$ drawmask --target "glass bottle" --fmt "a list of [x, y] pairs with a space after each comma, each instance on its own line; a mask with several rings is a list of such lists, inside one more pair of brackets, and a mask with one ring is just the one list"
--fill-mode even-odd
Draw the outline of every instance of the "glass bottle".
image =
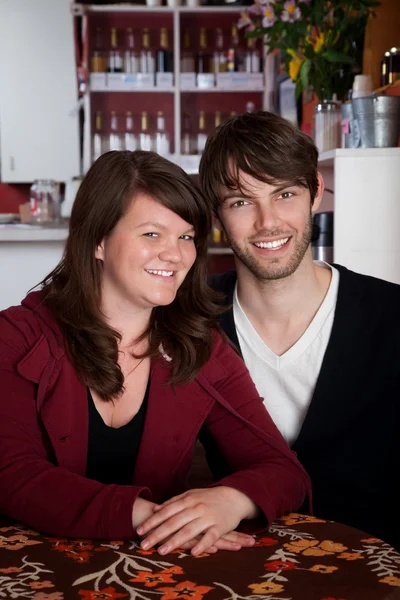
[[102, 115], [101, 111], [97, 111], [95, 117], [95, 126], [93, 138], [92, 143], [92, 162], [95, 162], [101, 155], [104, 151], [103, 125], [102, 122]]
[[42, 225], [53, 221], [57, 221], [59, 216], [59, 189], [58, 185], [54, 180], [44, 179], [39, 179], [34, 181], [30, 189], [30, 222], [34, 224]]
[[197, 73], [211, 73], [211, 63], [210, 56], [207, 51], [207, 39], [205, 27], [200, 29], [199, 44], [199, 51], [197, 57]]
[[123, 139], [119, 132], [118, 122], [118, 118], [116, 112], [112, 110], [111, 114], [110, 125], [109, 146], [109, 150], [115, 150], [119, 151], [123, 149], [124, 145]]
[[160, 155], [166, 157], [170, 152], [170, 142], [168, 134], [165, 130], [165, 120], [163, 111], [158, 111], [157, 116], [157, 127], [155, 137], [155, 151]]
[[124, 55], [124, 71], [127, 73], [137, 73], [139, 69], [139, 59], [137, 54], [135, 51], [135, 43], [133, 30], [130, 28], [128, 28], [126, 38], [127, 42], [127, 46]]
[[205, 113], [204, 111], [200, 111], [199, 116], [199, 122], [197, 136], [197, 154], [202, 154], [203, 151], [206, 143], [207, 138], [206, 129], [206, 124]]
[[219, 125], [220, 125], [222, 121], [221, 112], [219, 111], [218, 110], [215, 114], [214, 125], [216, 129]]
[[217, 28], [215, 38], [215, 49], [213, 53], [213, 60], [212, 58], [213, 66], [213, 70], [215, 74], [225, 72], [227, 68], [226, 57], [224, 51], [224, 44], [223, 33], [221, 28]]
[[181, 145], [181, 154], [186, 155], [195, 154], [196, 142], [193, 136], [191, 129], [190, 117], [189, 113], [184, 113], [183, 118], [182, 134]]
[[239, 46], [238, 27], [233, 23], [232, 28], [231, 38], [229, 48], [227, 54], [227, 71], [232, 72], [241, 70], [241, 66], [243, 65], [243, 61], [240, 61], [239, 52], [238, 46]]
[[148, 114], [145, 110], [141, 114], [141, 130], [139, 136], [139, 149], [142, 150], [149, 151], [153, 149], [153, 145], [151, 136], [148, 130]]
[[109, 55], [108, 68], [108, 72], [115, 73], [121, 73], [123, 69], [123, 62], [121, 52], [118, 46], [117, 28], [111, 28], [111, 47]]
[[143, 29], [142, 48], [140, 54], [140, 72], [146, 74], [153, 74], [155, 71], [155, 60], [154, 55], [150, 49], [150, 33], [148, 27]]
[[168, 33], [167, 28], [162, 27], [160, 33], [160, 46], [156, 54], [156, 72], [160, 73], [173, 72], [173, 63], [172, 52], [168, 48]]
[[132, 151], [137, 150], [137, 138], [133, 131], [134, 123], [132, 114], [129, 110], [126, 114], [125, 136], [125, 142], [124, 146], [125, 150]]
[[98, 27], [95, 34], [93, 52], [91, 57], [90, 64], [91, 72], [95, 73], [98, 72], [105, 72], [105, 62], [104, 51], [103, 36], [103, 32], [102, 28]]
[[183, 50], [181, 60], [181, 72], [185, 73], [190, 72], [195, 72], [195, 61], [193, 52], [190, 49], [190, 37], [189, 30], [185, 30], [184, 35]]

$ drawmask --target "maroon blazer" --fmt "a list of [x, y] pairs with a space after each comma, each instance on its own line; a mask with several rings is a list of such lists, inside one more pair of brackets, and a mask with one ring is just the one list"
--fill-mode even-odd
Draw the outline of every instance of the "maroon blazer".
[[[217, 482], [245, 492], [263, 511], [262, 528], [286, 511], [296, 510], [302, 503], [309, 485], [308, 476], [281, 436], [268, 414], [242, 360], [216, 332], [212, 356], [192, 383], [184, 386], [166, 385], [170, 375], [169, 363], [161, 356], [152, 361], [148, 407], [143, 434], [131, 485], [105, 485], [85, 477], [88, 440], [88, 412], [87, 389], [79, 380], [65, 352], [61, 331], [49, 309], [41, 303], [40, 291], [28, 295], [21, 305], [0, 312], [0, 512], [39, 530], [56, 535], [112, 539], [135, 537], [132, 522], [132, 507], [137, 495], [159, 503], [184, 491], [198, 433], [202, 426], [213, 437], [232, 468], [233, 474]], [[259, 529], [260, 519], [252, 524]]]

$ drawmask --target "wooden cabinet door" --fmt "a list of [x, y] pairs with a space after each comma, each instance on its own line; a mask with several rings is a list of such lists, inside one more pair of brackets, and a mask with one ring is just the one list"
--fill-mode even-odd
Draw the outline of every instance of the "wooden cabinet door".
[[38, 178], [48, 178], [64, 181], [80, 173], [78, 115], [74, 110], [77, 100], [76, 75], [72, 19], [69, 0], [0, 0], [0, 142], [1, 180], [5, 182], [29, 182]]

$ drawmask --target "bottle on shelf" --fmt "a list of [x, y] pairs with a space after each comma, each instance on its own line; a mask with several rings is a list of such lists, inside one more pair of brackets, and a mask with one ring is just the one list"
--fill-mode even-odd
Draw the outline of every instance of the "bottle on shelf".
[[193, 52], [190, 49], [190, 35], [189, 30], [185, 30], [183, 38], [183, 50], [181, 58], [181, 66], [180, 70], [184, 73], [191, 72], [195, 72], [195, 61]]
[[213, 53], [212, 63], [213, 69], [212, 69], [215, 74], [222, 73], [227, 70], [227, 64], [226, 57], [224, 51], [224, 44], [223, 33], [221, 28], [217, 28], [215, 35], [215, 49]]
[[206, 143], [207, 138], [206, 127], [206, 122], [205, 113], [204, 111], [200, 111], [199, 116], [199, 120], [197, 136], [197, 154], [201, 155], [203, 151]]
[[196, 141], [193, 136], [191, 129], [190, 117], [189, 113], [184, 113], [183, 118], [182, 132], [181, 147], [181, 155], [187, 155], [196, 154]]
[[227, 72], [244, 71], [244, 64], [243, 58], [239, 50], [239, 42], [238, 29], [236, 24], [233, 24], [232, 26], [230, 43], [227, 54]]
[[124, 149], [124, 141], [122, 136], [119, 132], [118, 122], [118, 118], [116, 112], [112, 110], [111, 114], [110, 125], [109, 146], [109, 150], [115, 150], [119, 151]]
[[219, 111], [218, 110], [215, 114], [214, 123], [215, 128], [216, 128], [221, 124], [222, 120], [221, 112]]
[[246, 112], [252, 113], [253, 112], [256, 110], [254, 102], [250, 101], [246, 103]]
[[237, 116], [237, 112], [235, 111], [231, 111], [229, 117], [232, 118], [233, 118]]
[[171, 52], [168, 47], [168, 32], [167, 28], [162, 27], [160, 33], [160, 46], [156, 54], [156, 72], [160, 73], [173, 72], [173, 56]]
[[128, 28], [126, 34], [126, 42], [127, 40], [126, 49], [124, 55], [124, 73], [137, 73], [139, 70], [139, 59], [138, 55], [135, 51], [135, 41], [134, 34], [132, 28]]
[[197, 57], [197, 62], [196, 69], [197, 73], [203, 74], [204, 73], [208, 73], [212, 72], [211, 69], [211, 62], [209, 52], [208, 54], [206, 28], [200, 28], [199, 43], [199, 51]]
[[124, 149], [126, 150], [133, 151], [137, 150], [138, 145], [137, 138], [133, 131], [134, 123], [132, 114], [129, 110], [126, 114], [125, 134], [124, 136], [125, 140]]
[[259, 50], [256, 46], [256, 40], [253, 38], [248, 38], [247, 43], [247, 50], [244, 56], [244, 71], [247, 73], [259, 73], [261, 70], [261, 55]]
[[153, 74], [155, 71], [155, 58], [153, 53], [150, 48], [150, 33], [148, 27], [143, 29], [142, 48], [140, 54], [140, 72], [146, 74]]
[[145, 110], [141, 114], [141, 130], [139, 136], [139, 149], [147, 151], [153, 150], [152, 138], [148, 130], [148, 114]]
[[113, 73], [121, 73], [123, 70], [123, 61], [122, 57], [121, 52], [118, 46], [118, 42], [117, 29], [112, 27], [111, 32], [111, 43], [108, 64], [108, 72]]
[[101, 111], [97, 111], [95, 117], [95, 125], [93, 137], [92, 142], [92, 162], [95, 162], [101, 155], [105, 150], [105, 141], [103, 135], [103, 130], [102, 115]]
[[154, 150], [160, 155], [165, 157], [170, 154], [170, 142], [168, 134], [165, 130], [165, 120], [163, 111], [158, 111], [157, 116], [157, 127], [155, 135], [155, 139]]
[[95, 32], [93, 52], [90, 61], [90, 66], [91, 72], [95, 73], [101, 72], [105, 72], [106, 68], [104, 50], [103, 36], [103, 32], [102, 28], [98, 27]]

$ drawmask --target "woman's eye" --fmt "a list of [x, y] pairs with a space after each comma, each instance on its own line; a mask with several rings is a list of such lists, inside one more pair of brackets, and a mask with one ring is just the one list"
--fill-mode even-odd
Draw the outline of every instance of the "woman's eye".
[[187, 241], [194, 241], [194, 236], [190, 235], [183, 235], [179, 238], [184, 240]]
[[158, 237], [158, 234], [154, 232], [147, 232], [149, 233], [145, 233], [144, 236], [152, 238]]

